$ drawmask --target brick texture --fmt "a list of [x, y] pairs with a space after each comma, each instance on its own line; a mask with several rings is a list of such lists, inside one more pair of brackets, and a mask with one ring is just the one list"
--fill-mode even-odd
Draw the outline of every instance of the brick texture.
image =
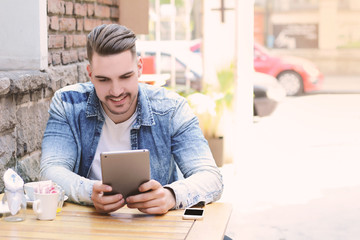
[[51, 16], [50, 19], [50, 24], [49, 29], [54, 30], [59, 30], [59, 20], [58, 16]]
[[76, 3], [75, 6], [74, 10], [74, 14], [77, 16], [86, 16], [87, 14], [87, 5], [85, 4]]
[[102, 24], [102, 21], [99, 19], [85, 19], [84, 22], [84, 29], [85, 31], [89, 31], [89, 32], [95, 27]]
[[64, 43], [64, 36], [60, 35], [49, 35], [48, 40], [48, 44], [49, 48], [63, 48], [65, 46]]
[[77, 52], [76, 50], [72, 50], [68, 51], [63, 51], [62, 54], [62, 58], [61, 56], [62, 62], [62, 64], [66, 65], [70, 63], [74, 63], [78, 61], [78, 57]]
[[87, 7], [87, 16], [90, 17], [94, 16], [95, 12], [95, 6], [92, 4], [88, 4]]
[[119, 8], [117, 7], [111, 7], [110, 10], [110, 17], [113, 18], [118, 18], [119, 16]]
[[117, 23], [119, 18], [119, 8], [117, 0], [48, 0], [48, 41], [49, 55], [48, 60], [49, 66], [67, 65], [87, 60], [86, 47], [86, 37], [91, 30], [97, 26], [102, 24]]
[[77, 23], [76, 24], [76, 30], [79, 32], [83, 31], [84, 27], [84, 19], [80, 18], [82, 19], [76, 19]]
[[63, 18], [59, 20], [59, 28], [60, 28], [59, 30], [63, 32], [70, 32], [75, 31], [76, 27], [76, 19], [74, 18]]
[[95, 15], [96, 17], [105, 18], [110, 18], [110, 7], [106, 6], [96, 5], [95, 8]]
[[71, 48], [73, 46], [74, 38], [72, 35], [68, 35], [66, 36], [65, 37], [65, 48]]
[[76, 35], [72, 36], [74, 37], [74, 46], [77, 47], [86, 47], [86, 43], [87, 39], [85, 35]]
[[53, 66], [61, 64], [61, 53], [59, 52], [53, 52], [49, 55], [51, 55], [52, 65], [55, 65]]
[[65, 12], [64, 1], [58, 0], [48, 0], [48, 13], [55, 14], [64, 14]]
[[71, 15], [73, 14], [74, 4], [71, 2], [66, 2], [65, 5], [65, 14], [67, 15]]

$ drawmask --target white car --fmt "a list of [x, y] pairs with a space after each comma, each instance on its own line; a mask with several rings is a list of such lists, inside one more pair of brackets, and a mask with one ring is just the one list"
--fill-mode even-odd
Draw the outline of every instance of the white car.
[[[171, 73], [175, 74], [175, 82], [177, 86], [185, 86], [188, 80], [191, 88], [199, 91], [201, 90], [202, 68], [202, 60], [200, 55], [192, 52], [190, 49], [191, 44], [190, 44], [185, 41], [176, 41], [175, 43], [170, 41], [161, 41], [160, 43], [155, 41], [137, 41], [137, 45], [136, 45], [138, 54], [142, 56], [144, 60], [150, 60], [151, 64], [153, 64], [152, 69], [148, 70], [148, 66], [144, 69], [143, 74], [145, 74], [144, 79], [151, 77], [146, 74], [152, 74], [159, 73], [152, 76], [155, 78], [159, 78], [166, 81], [165, 85], [170, 86], [171, 84]], [[156, 55], [158, 51], [160, 57], [157, 62]], [[172, 73], [172, 64], [174, 65], [174, 69]], [[172, 56], [174, 60], [174, 63], [172, 63]]]

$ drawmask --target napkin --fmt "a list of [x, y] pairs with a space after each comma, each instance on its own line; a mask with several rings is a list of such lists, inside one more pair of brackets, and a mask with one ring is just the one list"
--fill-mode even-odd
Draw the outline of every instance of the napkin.
[[23, 191], [24, 180], [13, 170], [12, 169], [8, 169], [4, 174], [3, 178], [5, 185], [5, 189], [7, 190], [6, 195], [7, 200], [9, 208], [11, 214], [14, 215], [18, 212], [21, 207], [24, 192]]
[[34, 192], [37, 193], [42, 194], [57, 193], [53, 191], [55, 190], [52, 180], [47, 180], [45, 181], [39, 181], [35, 186]]

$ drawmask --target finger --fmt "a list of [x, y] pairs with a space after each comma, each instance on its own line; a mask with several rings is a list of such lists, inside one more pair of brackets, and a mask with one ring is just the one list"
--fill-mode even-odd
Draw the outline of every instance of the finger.
[[146, 182], [139, 186], [138, 190], [141, 192], [146, 192], [150, 190], [154, 190], [159, 188], [163, 186], [157, 181], [152, 179], [152, 180]]
[[131, 196], [125, 199], [128, 204], [145, 202], [158, 198], [162, 197], [161, 196], [161, 189], [155, 189], [157, 190], [148, 191], [148, 192], [135, 195]]
[[112, 191], [112, 187], [108, 185], [104, 184], [100, 184], [96, 183], [93, 186], [93, 191], [98, 192], [110, 192]]
[[164, 205], [162, 199], [154, 199], [149, 201], [143, 202], [127, 203], [127, 207], [129, 208], [133, 208], [142, 209], [158, 207], [162, 205]]
[[168, 209], [161, 206], [156, 206], [158, 207], [146, 208], [138, 208], [138, 210], [144, 213], [149, 214], [164, 214], [168, 212]]
[[113, 203], [102, 205], [104, 204], [97, 204], [99, 203], [94, 204], [94, 208], [95, 207], [97, 212], [103, 213], [107, 213], [115, 211], [119, 209], [125, 205], [125, 200], [122, 198], [121, 200]]
[[162, 185], [158, 182], [154, 180], [151, 180], [139, 186], [139, 191], [142, 192], [142, 193], [128, 197], [126, 200], [127, 203], [142, 202], [148, 201], [150, 200], [158, 197], [157, 195], [160, 191], [162, 189]]
[[115, 203], [120, 201], [124, 199], [122, 195], [121, 194], [111, 195], [105, 196], [101, 194], [100, 193], [94, 201], [95, 202], [100, 205], [106, 205]]
[[[143, 194], [140, 194], [132, 197], [127, 203], [129, 208], [136, 208], [145, 213], [154, 214], [161, 214], [165, 213], [170, 209], [175, 206], [176, 201], [174, 196], [169, 189], [166, 189], [163, 188]], [[147, 199], [147, 201], [143, 200]]]
[[112, 190], [112, 187], [108, 185], [104, 184], [103, 185], [101, 181], [94, 183], [93, 187], [93, 191], [91, 197], [91, 198], [93, 201], [94, 202], [101, 202], [102, 196], [103, 198], [104, 193], [113, 191]]
[[133, 196], [127, 198], [127, 203], [130, 208], [148, 208], [161, 205], [167, 205], [167, 202], [166, 193], [163, 188], [152, 191], [146, 193]]

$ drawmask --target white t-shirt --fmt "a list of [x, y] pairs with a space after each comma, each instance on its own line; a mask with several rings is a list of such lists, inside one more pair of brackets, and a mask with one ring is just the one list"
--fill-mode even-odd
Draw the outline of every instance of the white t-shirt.
[[94, 158], [88, 177], [89, 179], [98, 180], [102, 179], [101, 171], [100, 158], [100, 152], [116, 151], [129, 150], [131, 149], [130, 134], [131, 127], [134, 123], [137, 115], [136, 112], [127, 120], [124, 122], [116, 124], [111, 120], [105, 112], [101, 106], [101, 110], [105, 118], [105, 122], [101, 133], [99, 141]]

